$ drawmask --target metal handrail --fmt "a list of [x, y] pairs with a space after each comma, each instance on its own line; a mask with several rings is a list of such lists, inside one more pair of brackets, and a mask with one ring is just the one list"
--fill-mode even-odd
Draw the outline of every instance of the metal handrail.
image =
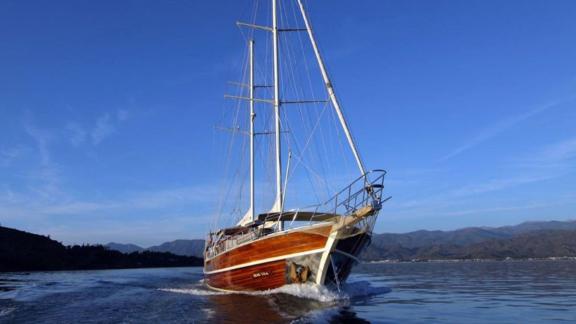
[[[327, 211], [331, 211], [335, 215], [340, 215], [344, 216], [352, 214], [359, 208], [370, 205], [378, 211], [381, 207], [382, 199], [382, 194], [384, 187], [384, 178], [387, 172], [383, 170], [372, 170], [357, 178], [351, 183], [323, 203], [309, 206], [305, 209], [313, 210], [314, 215], [310, 219], [310, 223], [315, 222], [314, 217], [317, 216], [325, 215]], [[227, 250], [226, 241], [236, 241], [237, 244], [248, 236], [252, 236], [256, 238], [266, 234], [251, 231], [239, 237], [229, 238], [221, 240], [205, 252], [208, 257], [216, 255]], [[375, 218], [363, 224], [370, 229], [374, 226]], [[345, 208], [342, 213], [337, 213], [341, 208]], [[293, 222], [297, 214], [294, 215]]]
[[[384, 178], [386, 174], [386, 170], [372, 170], [357, 178], [347, 186], [338, 192], [329, 199], [323, 203], [309, 207], [316, 207], [315, 210], [331, 210], [334, 214], [338, 214], [338, 210], [344, 207], [343, 215], [351, 214], [359, 208], [370, 204], [375, 208], [380, 209], [381, 198], [384, 186]], [[312, 217], [310, 222], [314, 222], [314, 217]], [[361, 183], [362, 187], [358, 188]]]

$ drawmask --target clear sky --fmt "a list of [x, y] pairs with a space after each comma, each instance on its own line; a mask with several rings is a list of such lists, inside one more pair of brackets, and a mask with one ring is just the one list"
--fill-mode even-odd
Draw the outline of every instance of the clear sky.
[[[202, 238], [209, 225], [218, 200], [222, 157], [215, 153], [214, 127], [221, 119], [226, 82], [236, 79], [238, 57], [244, 40], [233, 22], [249, 15], [250, 1], [26, 1], [0, 0], [0, 224], [47, 235], [66, 243], [105, 243], [111, 241], [149, 245], [180, 238]], [[369, 168], [388, 169], [387, 193], [393, 197], [382, 210], [376, 232], [403, 232], [421, 229], [452, 229], [469, 226], [499, 226], [531, 220], [576, 219], [576, 0], [495, 1], [384, 1], [345, 1], [309, 0], [310, 16], [350, 124]]]

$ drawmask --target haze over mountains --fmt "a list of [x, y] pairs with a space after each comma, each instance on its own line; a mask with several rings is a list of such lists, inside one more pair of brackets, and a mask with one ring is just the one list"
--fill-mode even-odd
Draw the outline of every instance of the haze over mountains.
[[386, 233], [374, 235], [372, 244], [381, 248], [400, 245], [407, 248], [414, 248], [433, 245], [449, 244], [458, 245], [467, 245], [481, 242], [493, 239], [507, 239], [517, 235], [538, 231], [551, 230], [576, 230], [576, 220], [571, 221], [557, 221], [527, 222], [517, 225], [492, 228], [493, 227], [474, 227], [466, 228], [450, 231], [433, 231], [423, 230], [400, 234]]
[[[400, 234], [389, 233], [375, 234], [371, 243], [362, 256], [363, 260], [375, 260], [390, 259], [399, 260], [458, 259], [491, 258], [497, 259], [506, 258], [537, 258], [571, 256], [576, 256], [576, 221], [543, 221], [541, 222], [526, 222], [518, 225], [499, 227], [473, 227], [450, 231], [433, 231], [423, 230]], [[130, 244], [108, 243], [105, 247], [125, 253], [145, 251], [168, 252], [178, 255], [202, 257], [204, 240], [178, 240], [151, 247], [146, 249], [136, 245]]]
[[[466, 228], [453, 231], [418, 231], [402, 234], [383, 233], [374, 235], [371, 245], [366, 249], [361, 258], [367, 261], [388, 260], [409, 261], [491, 259], [517, 259], [563, 257], [576, 258], [576, 221], [525, 222], [519, 225], [494, 228], [482, 227]], [[47, 237], [0, 226], [0, 271], [65, 270], [127, 268], [181, 266], [201, 266], [204, 240], [177, 240], [145, 249], [133, 244], [108, 243], [105, 247], [97, 245], [66, 246]]]
[[105, 245], [103, 245], [109, 249], [118, 251], [124, 253], [140, 252], [144, 251], [163, 252], [169, 252], [177, 255], [190, 256], [203, 257], [204, 240], [198, 239], [189, 240], [179, 239], [174, 241], [168, 242], [155, 246], [144, 248], [134, 244], [125, 244], [111, 242]]

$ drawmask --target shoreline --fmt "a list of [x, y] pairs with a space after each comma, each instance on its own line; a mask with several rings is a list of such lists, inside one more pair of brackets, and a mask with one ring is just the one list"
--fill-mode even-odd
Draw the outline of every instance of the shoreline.
[[494, 259], [424, 259], [402, 260], [375, 260], [362, 262], [362, 264], [387, 264], [394, 263], [392, 264], [405, 263], [450, 263], [473, 262], [514, 262], [537, 261], [576, 261], [576, 257], [570, 257], [565, 256], [561, 257], [534, 258], [516, 258]]

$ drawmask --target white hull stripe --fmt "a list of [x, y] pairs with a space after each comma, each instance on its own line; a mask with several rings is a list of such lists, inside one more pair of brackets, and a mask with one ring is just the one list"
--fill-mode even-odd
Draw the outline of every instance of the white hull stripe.
[[318, 253], [324, 252], [324, 247], [319, 249], [311, 250], [303, 252], [296, 253], [284, 255], [255, 261], [242, 264], [226, 268], [216, 270], [212, 271], [204, 271], [204, 274], [208, 275], [237, 269], [270, 262], [291, 258], [301, 256]]

